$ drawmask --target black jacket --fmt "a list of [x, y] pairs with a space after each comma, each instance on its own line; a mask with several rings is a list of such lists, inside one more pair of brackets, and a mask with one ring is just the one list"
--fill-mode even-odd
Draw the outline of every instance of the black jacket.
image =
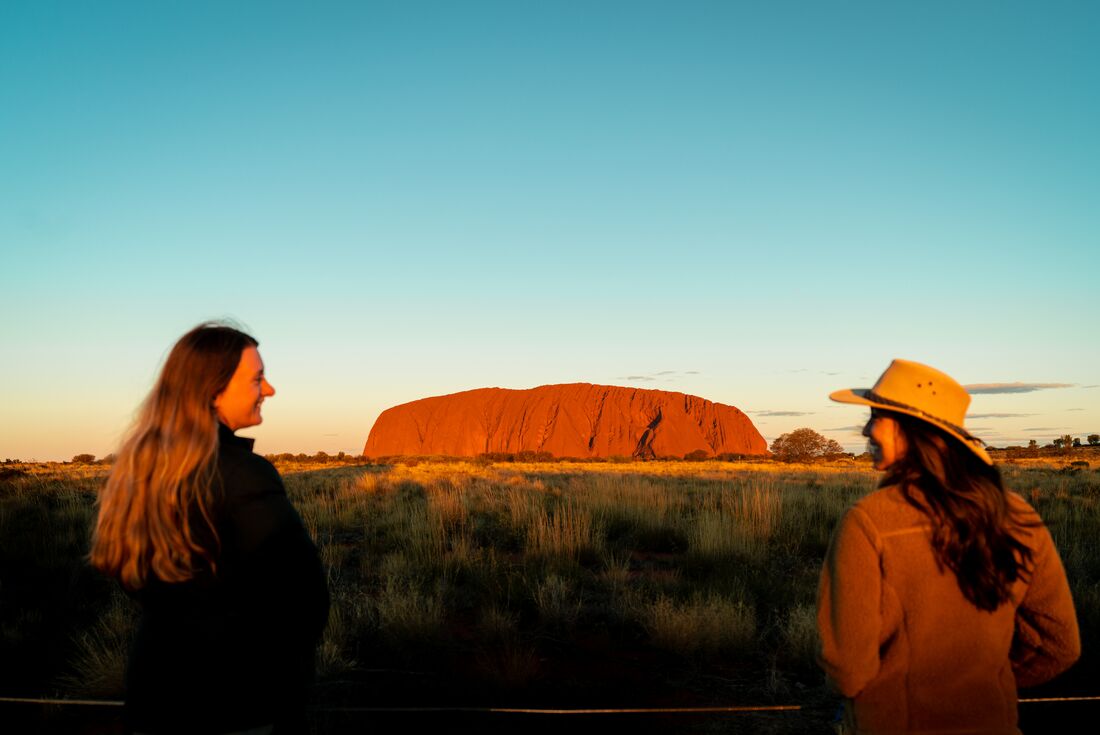
[[127, 721], [132, 730], [154, 733], [211, 733], [237, 730], [275, 722], [277, 732], [301, 730], [306, 695], [313, 676], [315, 649], [327, 620], [329, 599], [325, 576], [317, 551], [300, 518], [288, 500], [280, 476], [272, 464], [252, 452], [253, 440], [235, 436], [227, 427], [219, 424], [219, 444], [215, 484], [215, 521], [220, 541], [216, 572], [205, 570], [188, 582], [171, 584], [154, 580], [136, 594], [143, 612], [131, 653], [127, 676]]

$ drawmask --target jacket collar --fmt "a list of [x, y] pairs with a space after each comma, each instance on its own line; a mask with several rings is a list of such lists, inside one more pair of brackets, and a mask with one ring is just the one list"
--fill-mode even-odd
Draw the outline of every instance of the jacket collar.
[[256, 439], [236, 436], [224, 423], [218, 422], [218, 437], [220, 446], [231, 446], [243, 449], [252, 452], [255, 440]]

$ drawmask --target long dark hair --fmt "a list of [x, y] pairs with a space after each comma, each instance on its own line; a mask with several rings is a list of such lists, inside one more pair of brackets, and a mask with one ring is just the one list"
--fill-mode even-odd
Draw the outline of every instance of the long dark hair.
[[154, 387], [144, 402], [133, 428], [119, 450], [111, 473], [100, 495], [90, 558], [94, 567], [120, 580], [128, 589], [142, 589], [151, 575], [169, 583], [191, 579], [200, 567], [214, 569], [219, 542], [212, 515], [214, 500], [213, 480], [218, 442], [218, 421], [213, 405], [214, 398], [226, 388], [246, 348], [259, 345], [253, 337], [233, 327], [217, 323], [203, 323], [184, 335], [173, 347]]
[[1025, 528], [1037, 526], [1040, 522], [1021, 518], [1022, 509], [1011, 506], [998, 468], [984, 462], [958, 440], [926, 421], [895, 412], [881, 411], [897, 422], [909, 445], [903, 456], [889, 468], [880, 486], [898, 485], [908, 502], [926, 514], [932, 521], [932, 545], [938, 565], [954, 572], [963, 595], [981, 610], [992, 611], [1011, 599], [1011, 588], [1017, 580], [1028, 578], [1032, 567], [1032, 551], [1018, 536]]

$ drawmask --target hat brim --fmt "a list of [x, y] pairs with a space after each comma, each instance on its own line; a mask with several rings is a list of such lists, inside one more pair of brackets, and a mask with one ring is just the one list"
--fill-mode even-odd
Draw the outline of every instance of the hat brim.
[[993, 465], [993, 460], [978, 440], [968, 438], [961, 434], [953, 427], [922, 412], [895, 405], [883, 403], [867, 397], [872, 389], [846, 389], [832, 392], [828, 397], [837, 402], [869, 406], [892, 412], [905, 414], [929, 423], [955, 438], [965, 447], [971, 451], [988, 465]]

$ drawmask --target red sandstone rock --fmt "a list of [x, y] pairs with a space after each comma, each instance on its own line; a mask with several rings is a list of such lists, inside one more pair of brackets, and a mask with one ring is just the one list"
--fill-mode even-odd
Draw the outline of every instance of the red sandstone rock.
[[681, 393], [579, 383], [542, 386], [526, 390], [485, 388], [421, 399], [384, 410], [373, 425], [363, 452], [366, 456], [422, 455], [474, 456], [484, 453], [547, 452], [560, 457], [605, 457], [615, 455], [639, 457], [681, 456], [700, 449], [709, 454], [731, 453], [767, 454], [766, 442], [745, 414], [737, 408]]

